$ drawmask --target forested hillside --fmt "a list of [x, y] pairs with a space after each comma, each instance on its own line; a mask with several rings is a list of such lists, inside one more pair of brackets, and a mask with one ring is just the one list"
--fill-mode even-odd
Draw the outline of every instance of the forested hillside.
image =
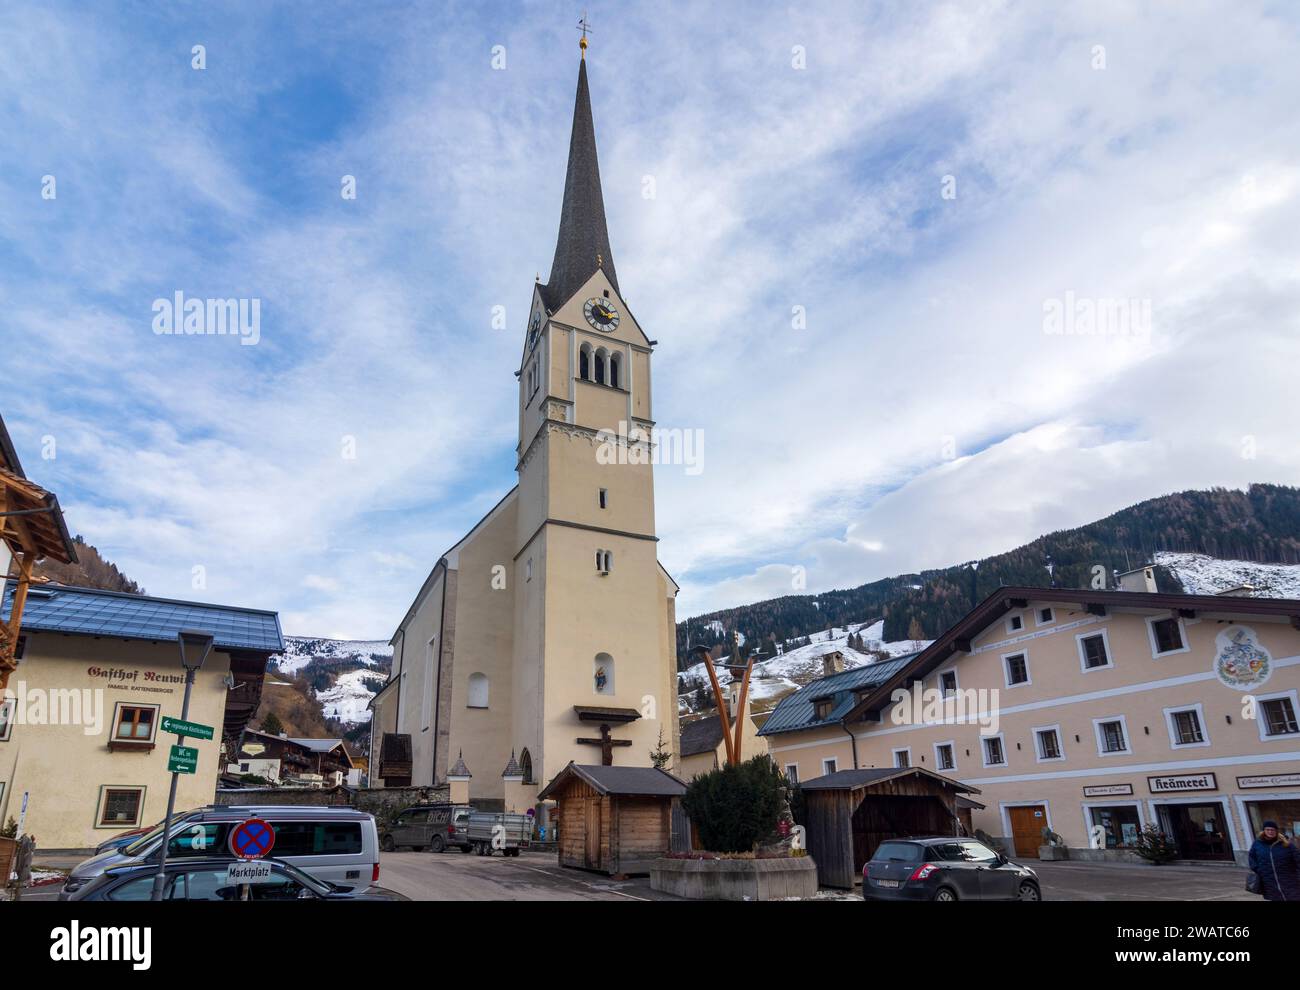
[[[1257, 483], [1244, 492], [1222, 488], [1177, 493], [1150, 499], [1078, 528], [1051, 533], [1018, 548], [977, 561], [883, 579], [850, 589], [783, 597], [689, 618], [677, 624], [678, 669], [695, 662], [686, 656], [688, 632], [690, 645], [722, 643], [734, 630], [743, 634], [744, 654], [756, 648], [771, 653], [773, 642], [789, 643], [818, 630], [883, 617], [885, 640], [935, 638], [975, 603], [1002, 585], [1049, 585], [1048, 562], [1052, 564], [1055, 583], [1069, 587], [1089, 587], [1095, 566], [1102, 565], [1107, 575], [1147, 563], [1157, 551], [1195, 552], [1222, 558], [1271, 563], [1300, 564], [1300, 488]], [[1182, 591], [1179, 582], [1166, 568], [1156, 568], [1160, 590]]]

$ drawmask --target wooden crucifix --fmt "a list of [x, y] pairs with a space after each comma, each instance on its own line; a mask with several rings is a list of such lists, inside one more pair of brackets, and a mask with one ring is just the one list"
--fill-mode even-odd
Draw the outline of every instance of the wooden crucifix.
[[[742, 720], [744, 715], [753, 665], [753, 655], [745, 662], [736, 708], [734, 727], [730, 724], [726, 704], [723, 697], [713, 662], [707, 647], [697, 646], [695, 651], [704, 663], [711, 683], [722, 727], [723, 739], [729, 764], [737, 765], [741, 762]], [[734, 678], [738, 665], [726, 665]]]
[[579, 738], [575, 741], [580, 744], [600, 746], [602, 754], [601, 764], [605, 766], [613, 766], [613, 747], [630, 747], [632, 744], [631, 740], [619, 740], [611, 738], [611, 732], [609, 724], [600, 724], [600, 731], [601, 735], [599, 739], [593, 738]]

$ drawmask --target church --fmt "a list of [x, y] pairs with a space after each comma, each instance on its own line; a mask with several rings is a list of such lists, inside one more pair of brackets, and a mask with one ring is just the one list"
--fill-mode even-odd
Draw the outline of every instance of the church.
[[648, 338], [620, 294], [604, 209], [583, 39], [557, 243], [547, 283], [535, 283], [516, 373], [518, 395], [517, 483], [485, 517], [438, 559], [395, 632], [393, 674], [372, 702], [371, 786], [451, 786], [453, 798], [521, 812], [536, 806], [538, 792], [569, 763], [650, 767], [654, 751], [675, 755], [678, 737], [675, 654], [675, 583], [658, 561], [653, 488], [651, 364], [655, 342]]

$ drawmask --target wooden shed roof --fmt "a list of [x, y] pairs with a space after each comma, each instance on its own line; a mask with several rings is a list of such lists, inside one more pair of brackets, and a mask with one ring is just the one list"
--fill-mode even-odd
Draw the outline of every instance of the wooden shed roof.
[[819, 791], [850, 791], [868, 788], [885, 781], [912, 775], [922, 776], [933, 780], [942, 785], [963, 793], [981, 793], [978, 788], [920, 767], [876, 768], [839, 771], [809, 780], [800, 785], [802, 792]]
[[570, 781], [576, 779], [583, 781], [602, 795], [679, 797], [687, 791], [685, 783], [670, 773], [654, 767], [629, 767], [594, 765], [577, 765], [571, 762], [538, 794], [539, 800], [554, 796]]

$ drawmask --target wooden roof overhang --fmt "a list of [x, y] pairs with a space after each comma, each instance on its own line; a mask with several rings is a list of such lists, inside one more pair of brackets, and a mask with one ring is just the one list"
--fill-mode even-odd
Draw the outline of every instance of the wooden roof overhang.
[[1215, 595], [1195, 595], [1101, 590], [1013, 586], [999, 588], [952, 626], [908, 664], [870, 693], [844, 715], [841, 721], [845, 724], [862, 719], [886, 706], [894, 691], [930, 674], [957, 654], [970, 652], [975, 638], [991, 624], [1012, 610], [1025, 608], [1033, 601], [1072, 606], [1096, 615], [1124, 612], [1152, 615], [1161, 613], [1188, 618], [1199, 617], [1212, 620], [1233, 621], [1244, 617], [1276, 622], [1289, 622], [1293, 629], [1300, 630], [1300, 599], [1250, 598]]
[[629, 723], [642, 717], [637, 709], [609, 707], [583, 706], [574, 705], [574, 710], [579, 720], [584, 722], [603, 723]]
[[952, 791], [956, 795], [981, 793], [980, 789], [921, 767], [892, 768], [838, 771], [819, 778], [814, 778], [800, 786], [803, 791], [810, 794], [833, 791], [864, 792], [870, 791], [885, 783], [908, 777], [916, 777], [943, 789]]
[[77, 558], [73, 543], [67, 531], [57, 497], [9, 468], [0, 466], [0, 535], [16, 556], [32, 554], [34, 559], [49, 558], [65, 563], [74, 563]]

